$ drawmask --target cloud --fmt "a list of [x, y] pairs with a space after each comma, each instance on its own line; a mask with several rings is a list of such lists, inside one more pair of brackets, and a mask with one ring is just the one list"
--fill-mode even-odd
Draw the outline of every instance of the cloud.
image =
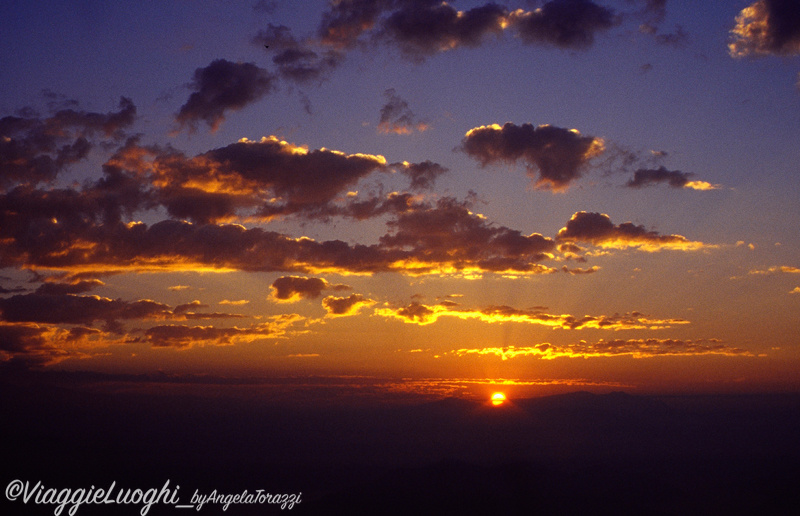
[[465, 46], [475, 47], [482, 43], [488, 35], [501, 35], [506, 21], [506, 9], [496, 4], [490, 3], [461, 12], [446, 3], [424, 2], [406, 4], [392, 13], [383, 21], [380, 31], [381, 37], [396, 44], [406, 56], [419, 59], [425, 56]]
[[80, 280], [69, 283], [51, 282], [44, 283], [37, 288], [35, 292], [36, 294], [45, 295], [56, 295], [79, 294], [84, 293], [104, 285], [104, 283], [96, 278], [91, 280]]
[[386, 160], [381, 156], [362, 154], [349, 154], [324, 148], [311, 151], [269, 135], [258, 141], [244, 140], [206, 152], [193, 158], [188, 158], [179, 153], [163, 153], [155, 158], [153, 165], [154, 183], [159, 186], [158, 198], [173, 216], [203, 222], [210, 222], [234, 217], [238, 209], [258, 207], [257, 215], [266, 218], [282, 215], [301, 213], [311, 216], [326, 211], [327, 205], [361, 179], [376, 171], [387, 170]]
[[375, 301], [367, 298], [359, 294], [352, 294], [347, 297], [342, 297], [328, 296], [323, 299], [322, 303], [329, 317], [354, 315], [359, 312], [362, 308], [375, 304]]
[[800, 287], [795, 287], [792, 291], [788, 292], [791, 294], [800, 294]]
[[96, 329], [77, 326], [68, 330], [55, 326], [27, 323], [10, 323], [0, 321], [0, 362], [8, 364], [19, 364], [26, 368], [46, 366], [52, 365], [71, 358], [86, 358], [90, 356], [87, 352], [96, 347], [113, 345], [117, 342], [114, 338]]
[[21, 323], [66, 324], [91, 326], [97, 321], [104, 321], [108, 331], [119, 332], [123, 330], [118, 320], [175, 320], [225, 318], [243, 318], [239, 315], [223, 313], [197, 313], [189, 309], [208, 307], [197, 301], [184, 305], [179, 305], [173, 310], [167, 305], [150, 300], [125, 301], [118, 299], [114, 300], [94, 295], [90, 296], [62, 293], [42, 293], [38, 291], [30, 294], [17, 295], [7, 298], [0, 298], [0, 320], [13, 323]]
[[275, 280], [272, 285], [272, 297], [277, 300], [291, 302], [300, 299], [313, 299], [321, 296], [322, 291], [327, 290], [339, 291], [344, 290], [350, 290], [349, 285], [339, 284], [330, 284], [326, 280], [319, 278], [313, 278], [294, 276], [284, 276]]
[[649, 252], [659, 251], [663, 249], [686, 250], [695, 250], [712, 246], [698, 242], [691, 241], [680, 235], [662, 235], [656, 232], [647, 230], [642, 226], [627, 222], [615, 226], [608, 215], [581, 211], [574, 214], [564, 227], [558, 232], [557, 240], [564, 242], [588, 242], [600, 247], [621, 249], [630, 247]]
[[160, 325], [149, 328], [144, 332], [146, 340], [152, 347], [159, 348], [169, 347], [173, 348], [186, 349], [196, 346], [229, 346], [243, 343], [247, 343], [266, 338], [280, 338], [285, 336], [290, 326], [304, 318], [293, 313], [274, 317], [270, 322], [253, 325], [245, 328], [233, 327], [198, 326], [176, 325]]
[[613, 11], [588, 0], [551, 0], [538, 9], [528, 12], [521, 10], [514, 11], [509, 16], [509, 24], [516, 30], [523, 42], [531, 44], [542, 44], [571, 49], [584, 49], [589, 47], [593, 44], [596, 33], [609, 29], [619, 23]]
[[124, 136], [124, 129], [133, 124], [136, 116], [136, 107], [130, 99], [121, 97], [118, 112], [100, 113], [64, 109], [56, 112], [47, 118], [6, 116], [0, 119], [0, 188], [5, 188], [11, 185], [24, 185], [33, 186], [43, 182], [49, 183], [55, 180], [57, 175], [68, 166], [86, 158], [93, 146], [92, 139], [97, 135], [118, 140]]
[[378, 126], [378, 130], [383, 133], [406, 134], [411, 134], [415, 129], [421, 132], [427, 130], [429, 126], [423, 122], [416, 122], [414, 113], [410, 109], [407, 101], [398, 96], [393, 88], [385, 90], [384, 95], [387, 99], [387, 103], [380, 109], [380, 120]]
[[778, 274], [786, 273], [791, 274], [796, 274], [800, 273], [800, 268], [795, 267], [791, 266], [772, 266], [765, 270], [760, 270], [756, 269], [749, 271], [749, 274], [755, 275]]
[[674, 325], [684, 325], [690, 322], [680, 319], [652, 319], [638, 312], [622, 314], [577, 317], [569, 314], [548, 314], [537, 307], [533, 309], [519, 309], [508, 306], [490, 306], [479, 309], [463, 308], [449, 304], [426, 305], [418, 302], [413, 302], [405, 306], [377, 308], [374, 313], [379, 316], [398, 319], [404, 322], [422, 325], [434, 324], [440, 317], [453, 317], [465, 320], [477, 320], [487, 323], [501, 323], [512, 322], [533, 324], [568, 330], [578, 330], [590, 328], [608, 330], [654, 330], [670, 328]]
[[[377, 211], [396, 214], [389, 222], [389, 232], [372, 245], [350, 244], [340, 241], [318, 241], [304, 237], [296, 238], [258, 227], [246, 228], [237, 224], [192, 223], [184, 220], [164, 220], [151, 225], [103, 217], [97, 214], [99, 207], [77, 191], [65, 191], [58, 194], [33, 191], [26, 195], [0, 195], [0, 249], [0, 265], [79, 273], [91, 272], [95, 276], [104, 273], [141, 271], [230, 270], [316, 274], [329, 273], [369, 273], [394, 271], [412, 275], [427, 274], [506, 272], [536, 274], [553, 271], [537, 262], [552, 258], [553, 240], [536, 233], [526, 235], [517, 230], [491, 224], [483, 217], [470, 212], [466, 203], [444, 197], [434, 205], [412, 202], [409, 195], [391, 195], [380, 204], [368, 203], [360, 207], [367, 218]], [[322, 162], [347, 163], [348, 157], [331, 153]], [[327, 195], [326, 186], [299, 184], [297, 190], [322, 188], [322, 200]], [[374, 166], [369, 163], [360, 163], [355, 168]], [[373, 158], [359, 158], [371, 163]]]
[[323, 50], [320, 54], [311, 49], [309, 45], [296, 40], [287, 26], [269, 24], [267, 29], [259, 31], [253, 39], [253, 43], [259, 46], [268, 45], [267, 52], [273, 56], [272, 61], [277, 67], [279, 76], [284, 79], [299, 83], [322, 79], [340, 64], [343, 57], [339, 52], [332, 50]]
[[337, 49], [345, 49], [355, 46], [360, 36], [373, 28], [380, 14], [391, 7], [393, 3], [391, 0], [343, 0], [336, 2], [331, 2], [329, 10], [324, 13], [318, 30], [318, 35], [322, 43]]
[[550, 188], [557, 191], [564, 190], [575, 180], [580, 177], [582, 170], [590, 159], [604, 152], [603, 140], [589, 136], [581, 136], [579, 132], [548, 125], [536, 127], [527, 123], [520, 126], [507, 122], [503, 127], [496, 124], [474, 128], [467, 132], [461, 146], [462, 150], [484, 165], [499, 161], [514, 163], [521, 159], [527, 166], [529, 176], [534, 179], [536, 188]]
[[691, 181], [690, 178], [695, 174], [682, 172], [677, 170], [671, 171], [662, 166], [657, 169], [640, 169], [636, 170], [632, 179], [627, 182], [626, 186], [633, 188], [639, 188], [659, 183], [665, 183], [674, 188], [685, 188], [699, 190], [707, 190], [718, 189], [720, 185], [713, 185], [704, 181]]
[[470, 212], [466, 204], [450, 198], [442, 198], [432, 207], [420, 207], [400, 214], [388, 224], [393, 231], [380, 239], [381, 245], [387, 248], [409, 250], [409, 258], [406, 263], [407, 270], [421, 273], [439, 271], [443, 273], [448, 271], [473, 272], [477, 270], [502, 272], [507, 271], [538, 273], [547, 272], [548, 268], [536, 263], [553, 257], [549, 253], [556, 247], [552, 240], [536, 233], [528, 235], [502, 226], [493, 226], [483, 217]]
[[647, 358], [669, 356], [689, 356], [712, 355], [737, 356], [754, 356], [749, 351], [739, 348], [729, 346], [715, 339], [684, 340], [676, 339], [616, 339], [607, 341], [602, 339], [593, 343], [582, 341], [576, 344], [558, 345], [547, 343], [519, 347], [515, 346], [478, 348], [470, 349], [464, 348], [448, 352], [457, 356], [480, 355], [491, 355], [506, 360], [522, 357], [531, 357], [543, 359], [605, 357], [628, 356], [635, 358]]
[[800, 55], [800, 11], [795, 0], [759, 0], [742, 10], [736, 18], [736, 25], [731, 31], [731, 40], [728, 46], [730, 55], [734, 57], [754, 57], [768, 55]]
[[2, 320], [9, 322], [36, 322], [41, 323], [90, 325], [100, 319], [110, 324], [119, 319], [155, 319], [168, 317], [171, 313], [169, 306], [149, 300], [129, 302], [96, 296], [83, 296], [71, 294], [57, 295], [51, 294], [31, 293], [33, 294], [16, 295], [9, 298], [0, 298], [0, 312], [2, 312]]
[[403, 162], [400, 171], [411, 179], [410, 186], [411, 190], [420, 190], [432, 188], [437, 178], [448, 171], [448, 169], [436, 163], [427, 160], [421, 163], [413, 163]]
[[251, 63], [235, 63], [222, 59], [217, 59], [205, 67], [196, 69], [191, 86], [194, 91], [176, 115], [176, 121], [183, 127], [187, 126], [193, 131], [200, 120], [206, 122], [212, 131], [216, 131], [220, 124], [224, 121], [226, 112], [238, 110], [258, 100], [270, 92], [274, 86], [274, 77], [266, 70], [262, 69]]

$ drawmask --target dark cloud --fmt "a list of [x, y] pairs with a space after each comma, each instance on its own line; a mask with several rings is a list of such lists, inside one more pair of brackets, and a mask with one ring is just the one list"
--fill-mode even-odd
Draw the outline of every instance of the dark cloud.
[[410, 187], [413, 190], [420, 190], [432, 188], [437, 178], [448, 171], [448, 169], [436, 163], [427, 160], [421, 163], [404, 163], [401, 172], [408, 176], [411, 180]]
[[92, 289], [105, 285], [102, 281], [95, 279], [91, 280], [81, 280], [71, 283], [66, 283], [48, 282], [41, 285], [36, 289], [35, 293], [43, 295], [56, 295], [79, 294], [91, 291]]
[[417, 122], [414, 114], [411, 110], [406, 100], [400, 97], [393, 88], [385, 90], [384, 95], [387, 99], [387, 103], [380, 109], [380, 120], [378, 126], [378, 130], [383, 133], [406, 134], [411, 134], [415, 129], [419, 131], [427, 130], [428, 126], [425, 122]]
[[634, 188], [639, 188], [648, 186], [659, 183], [666, 183], [675, 188], [685, 188], [697, 190], [711, 190], [718, 189], [721, 185], [714, 185], [705, 181], [690, 180], [695, 174], [669, 170], [662, 166], [657, 169], [639, 169], [635, 171], [634, 177], [627, 182], [626, 186]]
[[693, 242], [680, 235], [662, 235], [654, 231], [647, 230], [642, 226], [627, 222], [615, 226], [608, 215], [599, 213], [591, 213], [582, 211], [575, 213], [567, 223], [567, 225], [558, 232], [557, 239], [563, 242], [588, 242], [601, 247], [619, 248], [634, 247], [646, 251], [657, 251], [661, 249], [694, 250], [709, 246], [700, 242]]
[[225, 119], [225, 112], [238, 110], [268, 94], [274, 87], [274, 77], [267, 71], [258, 67], [252, 63], [235, 63], [222, 59], [217, 59], [205, 67], [196, 69], [191, 87], [194, 91], [176, 115], [176, 120], [182, 127], [187, 126], [194, 130], [199, 121], [205, 121], [214, 132]]
[[322, 304], [326, 311], [328, 316], [347, 316], [354, 315], [362, 308], [374, 304], [374, 301], [359, 294], [352, 294], [347, 297], [342, 297], [328, 296], [322, 300]]
[[520, 10], [510, 13], [509, 20], [511, 26], [515, 28], [523, 41], [532, 44], [546, 44], [569, 49], [583, 49], [592, 45], [596, 33], [610, 28], [618, 23], [613, 11], [588, 0], [551, 0], [538, 9], [528, 12]]
[[465, 46], [477, 46], [490, 34], [498, 35], [502, 33], [507, 12], [505, 8], [497, 4], [489, 3], [461, 13], [444, 2], [440, 3], [426, 2], [413, 3], [409, 2], [389, 15], [383, 22], [380, 31], [382, 37], [395, 43], [405, 55], [418, 58]]
[[551, 258], [550, 251], [555, 247], [553, 241], [538, 234], [524, 235], [515, 230], [490, 224], [486, 219], [470, 212], [463, 203], [445, 197], [434, 206], [405, 204], [407, 210], [390, 223], [392, 231], [375, 245], [350, 244], [337, 240], [320, 242], [305, 237], [297, 238], [259, 228], [248, 229], [240, 225], [194, 224], [184, 221], [166, 220], [153, 224], [100, 221], [79, 215], [64, 222], [22, 215], [12, 210], [1, 212], [0, 237], [3, 252], [0, 257], [3, 266], [41, 268], [70, 272], [83, 272], [91, 268], [94, 274], [130, 271], [172, 271], [206, 269], [302, 273], [340, 272], [361, 273], [392, 271], [414, 274], [441, 272], [515, 271], [522, 273], [540, 273], [549, 270], [536, 262]]
[[179, 153], [164, 154], [157, 157], [153, 167], [153, 174], [161, 189], [158, 194], [161, 202], [173, 216], [204, 222], [216, 221], [235, 216], [237, 209], [259, 206], [258, 215], [265, 217], [301, 213], [325, 212], [325, 206], [361, 179], [375, 171], [385, 170], [386, 164], [384, 157], [361, 154], [350, 155], [325, 149], [309, 151], [273, 137], [266, 137], [257, 142], [245, 140], [207, 152], [191, 159]]
[[250, 326], [245, 328], [230, 327], [172, 325], [158, 325], [145, 330], [145, 337], [150, 346], [157, 347], [189, 348], [195, 346], [228, 346], [266, 338], [277, 338], [285, 335], [287, 328], [302, 318], [295, 315], [288, 315], [275, 318], [270, 322]]
[[438, 201], [435, 207], [418, 208], [398, 215], [396, 219], [389, 222], [392, 233], [380, 238], [380, 243], [387, 248], [408, 250], [414, 261], [406, 264], [411, 271], [418, 266], [422, 272], [431, 268], [454, 269], [459, 272], [474, 269], [489, 271], [516, 271], [543, 272], [546, 268], [536, 263], [551, 257], [548, 253], [556, 247], [553, 241], [539, 234], [524, 235], [519, 231], [500, 226], [493, 226], [482, 217], [471, 213], [466, 204], [450, 198], [443, 198]]
[[87, 157], [93, 146], [90, 140], [97, 136], [116, 139], [122, 138], [124, 134], [123, 130], [133, 124], [137, 110], [129, 98], [121, 97], [118, 111], [105, 114], [67, 109], [61, 110], [46, 118], [41, 118], [28, 111], [29, 117], [8, 116], [0, 119], [0, 187], [4, 188], [13, 184], [24, 184], [33, 186], [42, 182], [52, 182], [64, 168]]
[[0, 298], [0, 316], [3, 321], [14, 323], [29, 323], [91, 325], [98, 321], [104, 321], [110, 331], [121, 332], [120, 320], [142, 320], [242, 318], [240, 315], [220, 313], [197, 313], [189, 310], [196, 308], [204, 308], [208, 306], [196, 301], [185, 305], [180, 305], [173, 310], [167, 305], [150, 300], [141, 300], [130, 302], [118, 299], [114, 300], [98, 296], [88, 296], [62, 292], [50, 288], [30, 294], [18, 295], [7, 298]]
[[297, 41], [292, 34], [290, 28], [282, 25], [278, 26], [269, 24], [267, 29], [259, 31], [253, 39], [254, 44], [261, 46], [268, 46], [267, 52], [273, 56], [272, 61], [277, 67], [279, 76], [285, 79], [300, 83], [322, 79], [340, 64], [343, 56], [340, 52], [328, 49], [319, 52], [312, 50], [309, 44]]
[[327, 290], [339, 291], [344, 290], [350, 290], [349, 286], [342, 284], [338, 284], [332, 285], [325, 280], [320, 278], [314, 278], [294, 276], [284, 276], [275, 280], [272, 285], [272, 295], [274, 299], [285, 301], [292, 301], [298, 299], [310, 299], [317, 298], [321, 296], [322, 291]]
[[371, 30], [380, 14], [395, 3], [391, 0], [342, 0], [337, 2], [331, 2], [329, 10], [324, 13], [318, 30], [318, 35], [322, 43], [337, 49], [345, 49], [353, 47], [364, 32]]
[[110, 326], [114, 326], [117, 320], [168, 318], [172, 313], [167, 305], [148, 300], [142, 300], [131, 302], [110, 299], [97, 296], [83, 296], [71, 294], [64, 295], [33, 293], [32, 294], [16, 295], [9, 298], [0, 298], [0, 312], [2, 312], [2, 320], [9, 322], [30, 322], [60, 324], [90, 325], [97, 321], [104, 321]]
[[536, 187], [562, 190], [567, 189], [571, 182], [580, 177], [581, 171], [589, 160], [603, 152], [604, 148], [602, 140], [589, 136], [582, 136], [579, 132], [549, 125], [544, 125], [537, 127], [527, 123], [519, 126], [512, 123], [507, 123], [503, 126], [495, 125], [477, 127], [467, 132], [461, 147], [468, 155], [476, 159], [483, 165], [499, 161], [511, 163], [521, 160], [526, 163], [529, 175], [534, 179]]
[[627, 182], [627, 187], [639, 188], [657, 183], [664, 182], [675, 188], [683, 188], [690, 180], [693, 175], [692, 173], [685, 173], [677, 170], [673, 171], [669, 170], [662, 166], [657, 169], [642, 169], [636, 170], [632, 179]]
[[766, 55], [800, 55], [800, 4], [795, 0], [758, 0], [740, 12], [736, 19], [736, 25], [731, 31], [731, 40], [728, 47], [730, 54], [734, 57], [761, 56]]
[[[103, 334], [99, 330], [81, 327], [75, 327], [69, 330], [38, 324], [0, 322], [0, 361], [6, 364], [20, 365], [26, 368], [46, 366], [55, 364], [69, 358], [88, 356], [76, 349], [80, 345], [91, 346], [90, 339]], [[111, 341], [106, 339], [106, 345]]]

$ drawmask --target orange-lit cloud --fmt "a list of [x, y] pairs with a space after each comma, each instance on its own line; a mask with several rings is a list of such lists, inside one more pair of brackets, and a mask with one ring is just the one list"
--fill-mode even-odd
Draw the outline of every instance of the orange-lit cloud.
[[620, 249], [625, 248], [635, 248], [643, 251], [652, 252], [664, 249], [681, 250], [689, 251], [712, 247], [701, 242], [691, 241], [680, 235], [662, 235], [656, 232], [647, 230], [642, 226], [626, 222], [615, 226], [608, 215], [599, 213], [591, 213], [581, 211], [574, 214], [564, 227], [558, 232], [557, 240], [568, 242], [588, 242], [599, 247]]
[[418, 273], [425, 273], [427, 269], [438, 272], [444, 269], [488, 271], [502, 272], [507, 271], [540, 273], [544, 270], [537, 262], [550, 258], [555, 245], [553, 241], [539, 234], [525, 235], [518, 231], [488, 223], [485, 218], [470, 211], [465, 203], [443, 197], [434, 207], [416, 209], [398, 215], [397, 219], [388, 223], [393, 232], [380, 238], [381, 244], [389, 248], [409, 250], [410, 258], [404, 265]]
[[160, 325], [149, 328], [144, 332], [146, 340], [154, 347], [168, 347], [185, 349], [196, 346], [228, 346], [242, 343], [246, 343], [265, 338], [279, 338], [285, 336], [290, 326], [304, 319], [300, 316], [295, 314], [289, 314], [273, 317], [270, 322], [252, 325], [244, 328], [232, 327], [171, 325]]
[[0, 320], [8, 322], [25, 322], [54, 324], [91, 325], [98, 321], [104, 321], [108, 330], [121, 332], [120, 320], [178, 320], [243, 318], [236, 314], [209, 312], [197, 312], [193, 309], [207, 307], [198, 301], [177, 306], [173, 310], [167, 305], [150, 300], [139, 300], [131, 302], [106, 298], [102, 297], [61, 293], [36, 293], [16, 295], [7, 298], [0, 298]]
[[570, 330], [577, 330], [589, 328], [611, 330], [647, 329], [652, 330], [669, 328], [675, 325], [684, 325], [690, 322], [682, 319], [652, 319], [638, 312], [622, 314], [577, 317], [569, 314], [549, 314], [539, 309], [519, 309], [507, 306], [491, 306], [480, 309], [461, 308], [451, 303], [445, 304], [426, 305], [418, 302], [413, 302], [408, 305], [400, 307], [384, 307], [375, 309], [375, 315], [402, 320], [403, 322], [424, 325], [432, 324], [442, 317], [453, 317], [466, 320], [477, 320], [487, 323], [499, 323], [512, 322], [532, 324]]
[[425, 122], [417, 121], [406, 100], [399, 96], [392, 87], [384, 92], [387, 102], [380, 110], [380, 120], [378, 126], [378, 131], [382, 133], [405, 134], [410, 134], [415, 130], [422, 132], [428, 129], [429, 125]]
[[449, 353], [457, 356], [478, 355], [486, 355], [495, 356], [505, 360], [521, 357], [531, 357], [544, 359], [601, 357], [630, 356], [634, 358], [645, 358], [663, 356], [692, 356], [701, 355], [752, 356], [747, 350], [729, 346], [715, 339], [685, 340], [649, 338], [651, 339], [602, 340], [592, 343], [581, 341], [577, 344], [555, 345], [548, 343], [521, 347], [511, 346], [453, 350]]
[[0, 321], [0, 362], [21, 364], [26, 367], [46, 366], [55, 364], [71, 358], [87, 358], [96, 352], [93, 349], [121, 343], [122, 339], [97, 329], [84, 326], [74, 326], [68, 329], [46, 324], [7, 322]]
[[566, 190], [574, 180], [580, 177], [582, 170], [591, 159], [601, 154], [604, 150], [603, 140], [589, 136], [583, 136], [576, 130], [571, 130], [548, 125], [536, 127], [527, 123], [519, 126], [509, 122], [502, 127], [496, 124], [474, 128], [467, 132], [461, 147], [468, 155], [477, 159], [483, 166], [498, 161], [512, 163], [522, 160], [527, 166], [529, 175], [534, 181], [536, 187], [557, 190]]
[[329, 317], [356, 315], [362, 308], [374, 305], [376, 301], [366, 298], [359, 294], [351, 294], [350, 296], [344, 297], [329, 296], [322, 299], [322, 304], [326, 311]]
[[795, 1], [790, 0], [759, 0], [742, 10], [736, 18], [736, 25], [731, 31], [731, 40], [728, 46], [731, 57], [741, 57], [771, 55], [800, 55], [800, 12]]
[[640, 169], [636, 170], [632, 179], [627, 182], [626, 186], [633, 188], [639, 188], [659, 183], [665, 183], [674, 188], [684, 188], [698, 190], [710, 190], [719, 189], [720, 185], [713, 185], [705, 181], [689, 180], [695, 174], [678, 171], [669, 170], [662, 166], [657, 169]]
[[772, 266], [767, 269], [754, 269], [749, 271], [749, 274], [754, 275], [781, 274], [796, 274], [800, 273], [800, 268], [791, 266]]
[[465, 11], [459, 11], [446, 2], [399, 3], [386, 0], [376, 0], [368, 2], [354, 1], [334, 2], [324, 15], [317, 34], [323, 44], [340, 51], [360, 45], [365, 46], [380, 41], [394, 45], [408, 58], [419, 61], [430, 55], [459, 48], [479, 46], [493, 36], [500, 37], [508, 30], [526, 44], [545, 45], [570, 49], [585, 49], [593, 43], [595, 34], [613, 27], [620, 21], [612, 10], [588, 0], [552, 0], [533, 11], [516, 10], [512, 12], [506, 7], [493, 3], [479, 5]]

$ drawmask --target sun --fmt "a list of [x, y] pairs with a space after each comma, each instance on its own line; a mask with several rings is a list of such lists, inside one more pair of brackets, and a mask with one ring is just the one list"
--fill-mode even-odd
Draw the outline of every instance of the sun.
[[500, 392], [494, 392], [491, 397], [491, 401], [492, 405], [496, 406], [500, 406], [501, 405], [506, 401], [506, 397], [504, 393]]

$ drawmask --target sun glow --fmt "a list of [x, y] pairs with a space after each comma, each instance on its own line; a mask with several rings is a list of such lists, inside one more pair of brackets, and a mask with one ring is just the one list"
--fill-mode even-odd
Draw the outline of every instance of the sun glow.
[[496, 392], [492, 394], [491, 398], [491, 402], [493, 406], [499, 406], [503, 404], [506, 400], [506, 397], [504, 393], [500, 392]]

